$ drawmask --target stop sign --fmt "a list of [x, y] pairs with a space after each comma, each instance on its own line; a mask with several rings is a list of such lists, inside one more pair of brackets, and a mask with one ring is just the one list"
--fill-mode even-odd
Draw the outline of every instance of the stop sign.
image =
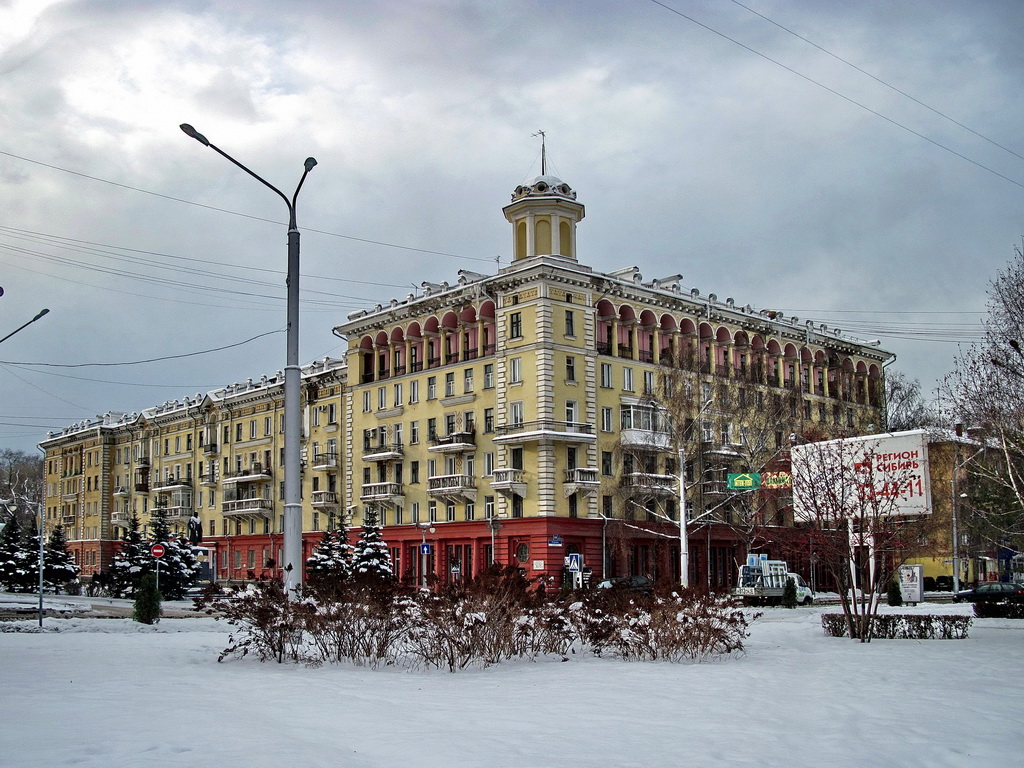
[[158, 543], [151, 546], [151, 555], [156, 558], [161, 558], [165, 553], [165, 549], [164, 545]]

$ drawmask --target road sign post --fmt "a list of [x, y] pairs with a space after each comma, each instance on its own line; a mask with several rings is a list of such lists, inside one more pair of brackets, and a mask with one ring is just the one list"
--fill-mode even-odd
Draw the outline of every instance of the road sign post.
[[159, 584], [160, 562], [166, 551], [164, 545], [156, 543], [151, 546], [151, 554], [156, 560], [156, 589], [159, 594]]

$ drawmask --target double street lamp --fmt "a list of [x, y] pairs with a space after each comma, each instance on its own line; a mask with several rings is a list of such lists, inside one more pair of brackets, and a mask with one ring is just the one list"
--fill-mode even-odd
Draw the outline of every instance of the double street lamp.
[[284, 472], [284, 554], [282, 566], [285, 572], [286, 592], [291, 596], [302, 583], [302, 527], [300, 457], [300, 371], [298, 354], [299, 328], [299, 252], [300, 236], [296, 221], [296, 200], [307, 175], [318, 162], [311, 156], [304, 161], [304, 171], [291, 199], [271, 184], [213, 144], [189, 124], [181, 124], [180, 128], [184, 133], [205, 146], [209, 147], [280, 196], [288, 207], [289, 216], [288, 229], [287, 298], [287, 351], [284, 387]]

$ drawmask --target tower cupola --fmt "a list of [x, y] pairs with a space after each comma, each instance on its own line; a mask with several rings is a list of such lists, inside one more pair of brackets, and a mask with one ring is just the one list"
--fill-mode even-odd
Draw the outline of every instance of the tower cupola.
[[514, 262], [540, 255], [552, 255], [576, 261], [576, 224], [585, 216], [585, 207], [577, 201], [577, 193], [566, 183], [557, 177], [547, 174], [546, 157], [542, 146], [542, 174], [523, 183], [514, 190], [511, 203], [503, 208], [504, 215], [513, 226]]

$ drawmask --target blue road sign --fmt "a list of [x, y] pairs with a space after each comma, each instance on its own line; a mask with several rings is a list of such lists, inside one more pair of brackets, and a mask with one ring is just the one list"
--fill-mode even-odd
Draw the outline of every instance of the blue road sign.
[[420, 549], [420, 554], [427, 555], [431, 554], [431, 549], [432, 545], [428, 544], [421, 544]]
[[574, 553], [566, 556], [565, 560], [567, 569], [571, 572], [580, 572], [582, 569], [582, 558], [580, 553]]

